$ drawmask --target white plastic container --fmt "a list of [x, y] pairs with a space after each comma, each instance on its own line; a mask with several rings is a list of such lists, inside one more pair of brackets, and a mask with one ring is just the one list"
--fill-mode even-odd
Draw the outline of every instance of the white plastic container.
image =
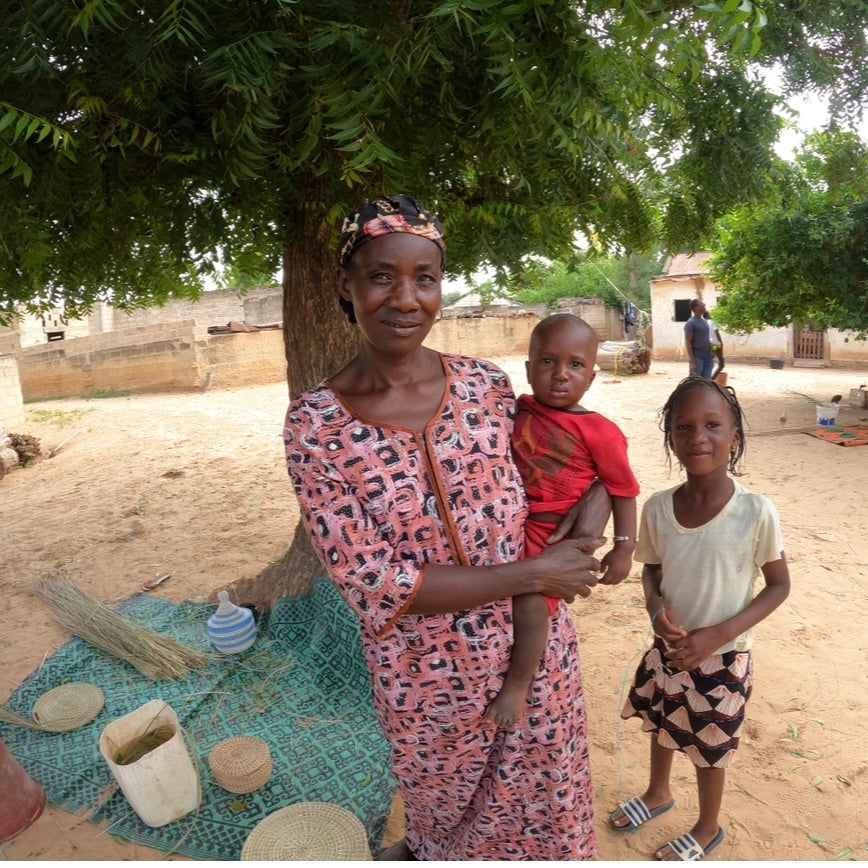
[[816, 405], [817, 417], [817, 424], [821, 426], [829, 427], [837, 425], [837, 420], [839, 408], [839, 403], [819, 403]]
[[[199, 778], [188, 753], [175, 711], [162, 700], [155, 699], [131, 713], [108, 724], [100, 735], [99, 748], [126, 798], [143, 822], [154, 828], [163, 826], [197, 809], [200, 802]], [[127, 764], [117, 762], [129, 745], [141, 737], [171, 727], [172, 736], [136, 760]]]

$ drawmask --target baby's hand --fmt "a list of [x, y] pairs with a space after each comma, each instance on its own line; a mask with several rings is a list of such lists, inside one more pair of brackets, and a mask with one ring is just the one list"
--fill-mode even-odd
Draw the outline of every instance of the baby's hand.
[[614, 585], [619, 583], [629, 575], [632, 565], [632, 553], [631, 551], [614, 548], [605, 555], [601, 560], [601, 567], [603, 573], [600, 579], [600, 584], [610, 585]]

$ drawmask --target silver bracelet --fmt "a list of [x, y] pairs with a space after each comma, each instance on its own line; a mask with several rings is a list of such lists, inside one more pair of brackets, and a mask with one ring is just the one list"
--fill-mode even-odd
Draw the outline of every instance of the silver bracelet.
[[613, 535], [613, 542], [617, 543], [618, 542], [635, 541], [629, 536]]
[[662, 613], [666, 611], [665, 604], [660, 606], [660, 607], [654, 614], [651, 619], [651, 624], [652, 630], [655, 628], [657, 619]]

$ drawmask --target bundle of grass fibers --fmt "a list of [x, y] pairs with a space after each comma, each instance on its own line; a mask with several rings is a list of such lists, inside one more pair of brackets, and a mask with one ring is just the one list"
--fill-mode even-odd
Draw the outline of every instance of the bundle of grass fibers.
[[20, 715], [5, 704], [0, 707], [0, 722], [6, 723], [28, 729], [35, 730], [46, 731], [44, 727], [39, 724]]
[[210, 661], [210, 656], [135, 623], [85, 592], [68, 575], [56, 574], [40, 578], [33, 589], [48, 605], [57, 621], [69, 631], [104, 651], [129, 663], [151, 680], [186, 678], [190, 669], [202, 666]]

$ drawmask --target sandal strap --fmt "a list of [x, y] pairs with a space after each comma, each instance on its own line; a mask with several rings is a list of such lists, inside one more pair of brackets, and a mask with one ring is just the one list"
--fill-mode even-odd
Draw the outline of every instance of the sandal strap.
[[634, 826], [638, 827], [645, 823], [651, 819], [651, 813], [643, 799], [637, 796], [620, 805], [621, 810]]
[[703, 859], [706, 854], [704, 850], [689, 832], [667, 843], [671, 848], [682, 861], [699, 861]]

